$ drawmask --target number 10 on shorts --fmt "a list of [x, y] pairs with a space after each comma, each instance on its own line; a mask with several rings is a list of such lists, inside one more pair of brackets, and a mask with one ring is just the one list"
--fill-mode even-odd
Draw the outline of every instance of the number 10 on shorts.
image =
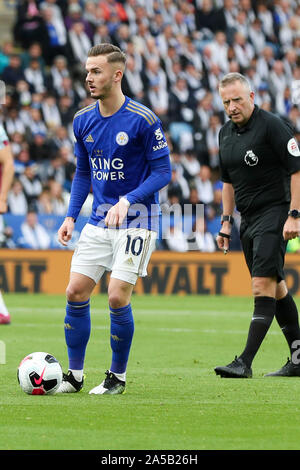
[[125, 254], [129, 254], [130, 253], [135, 256], [139, 256], [140, 255], [143, 248], [143, 243], [144, 241], [142, 237], [138, 236], [137, 236], [133, 238], [132, 237], [130, 234], [127, 234], [127, 239], [125, 251]]

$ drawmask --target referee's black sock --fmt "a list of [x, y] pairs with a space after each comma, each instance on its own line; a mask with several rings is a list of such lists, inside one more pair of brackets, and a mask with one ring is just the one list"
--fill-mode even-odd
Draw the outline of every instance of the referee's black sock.
[[275, 314], [276, 302], [275, 298], [271, 297], [264, 296], [254, 297], [254, 310], [252, 320], [250, 324], [246, 346], [243, 352], [240, 356], [248, 367], [251, 367], [252, 362], [266, 334], [269, 329]]
[[[293, 351], [296, 349], [292, 345], [295, 340], [300, 340], [300, 330], [299, 325], [298, 312], [297, 307], [292, 296], [288, 293], [285, 297], [281, 299], [276, 301], [276, 307], [275, 316], [278, 323], [285, 337], [289, 347], [292, 358]], [[296, 344], [296, 348], [299, 346]]]

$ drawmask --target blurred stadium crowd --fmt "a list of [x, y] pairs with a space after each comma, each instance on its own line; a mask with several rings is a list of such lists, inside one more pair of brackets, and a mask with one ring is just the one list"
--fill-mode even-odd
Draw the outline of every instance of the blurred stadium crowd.
[[[169, 143], [172, 161], [172, 179], [169, 185], [161, 191], [160, 198], [164, 211], [174, 204], [205, 204], [205, 232], [200, 231], [196, 241], [201, 251], [215, 251], [214, 237], [220, 226], [222, 184], [219, 179], [218, 133], [225, 120], [222, 103], [218, 95], [217, 83], [226, 72], [239, 71], [247, 76], [256, 95], [256, 104], [291, 121], [299, 141], [300, 130], [300, 2], [295, 0], [239, 0], [58, 0], [21, 0], [16, 3], [16, 15], [11, 37], [2, 41], [0, 52], [0, 79], [5, 83], [7, 96], [1, 117], [11, 141], [15, 162], [15, 180], [8, 199], [10, 213], [24, 215], [33, 210], [40, 214], [65, 215], [76, 163], [73, 154], [72, 122], [74, 113], [91, 102], [84, 81], [85, 77], [84, 66], [88, 50], [92, 45], [102, 42], [113, 42], [127, 53], [128, 59], [123, 85], [124, 93], [151, 108], [161, 118]], [[186, 234], [172, 227], [162, 247], [182, 251], [189, 250]], [[89, 215], [91, 201], [89, 197], [82, 210], [82, 215]], [[233, 238], [232, 249], [240, 249], [237, 233]]]

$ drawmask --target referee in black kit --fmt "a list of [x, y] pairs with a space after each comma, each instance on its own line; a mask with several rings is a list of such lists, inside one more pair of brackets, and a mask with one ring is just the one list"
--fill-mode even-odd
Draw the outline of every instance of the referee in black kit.
[[299, 348], [300, 333], [297, 308], [293, 299], [288, 292], [284, 277], [284, 260], [287, 241], [300, 235], [300, 152], [292, 131], [285, 122], [276, 116], [257, 107], [254, 103], [254, 94], [246, 78], [238, 73], [228, 73], [219, 84], [219, 90], [226, 114], [230, 118], [221, 129], [219, 137], [221, 178], [223, 182], [223, 213], [221, 229], [217, 238], [218, 247], [226, 253], [229, 249], [231, 228], [233, 220], [232, 216], [235, 206], [241, 214], [240, 236], [245, 259], [251, 275], [254, 310], [244, 351], [226, 366], [216, 367], [214, 372], [222, 377], [239, 378], [252, 378], [252, 362], [275, 316], [289, 346], [291, 357], [285, 365], [276, 372], [266, 374], [270, 376], [300, 376], [300, 366], [297, 361], [293, 361], [293, 352]]

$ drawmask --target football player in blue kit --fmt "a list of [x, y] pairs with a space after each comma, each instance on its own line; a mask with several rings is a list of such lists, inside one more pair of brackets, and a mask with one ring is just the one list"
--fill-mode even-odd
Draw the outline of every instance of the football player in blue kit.
[[65, 246], [71, 238], [78, 215], [92, 185], [93, 195], [92, 213], [82, 232], [72, 258], [70, 277], [66, 292], [67, 298], [65, 325], [65, 337], [68, 351], [69, 369], [58, 391], [62, 393], [75, 393], [82, 388], [84, 380], [83, 371], [86, 347], [90, 336], [90, 295], [105, 271], [111, 271], [108, 289], [108, 299], [110, 314], [110, 344], [112, 352], [111, 364], [103, 381], [91, 390], [89, 394], [122, 394], [125, 389], [127, 364], [134, 331], [134, 321], [131, 306], [131, 295], [138, 277], [147, 275], [146, 268], [155, 245], [159, 222], [158, 191], [170, 182], [171, 172], [168, 145], [159, 119], [151, 110], [123, 94], [121, 85], [126, 63], [126, 55], [117, 47], [110, 44], [100, 44], [91, 48], [86, 62], [87, 82], [91, 96], [96, 101], [75, 114], [73, 125], [77, 166], [72, 186], [69, 207], [66, 217], [58, 232], [58, 240]]

